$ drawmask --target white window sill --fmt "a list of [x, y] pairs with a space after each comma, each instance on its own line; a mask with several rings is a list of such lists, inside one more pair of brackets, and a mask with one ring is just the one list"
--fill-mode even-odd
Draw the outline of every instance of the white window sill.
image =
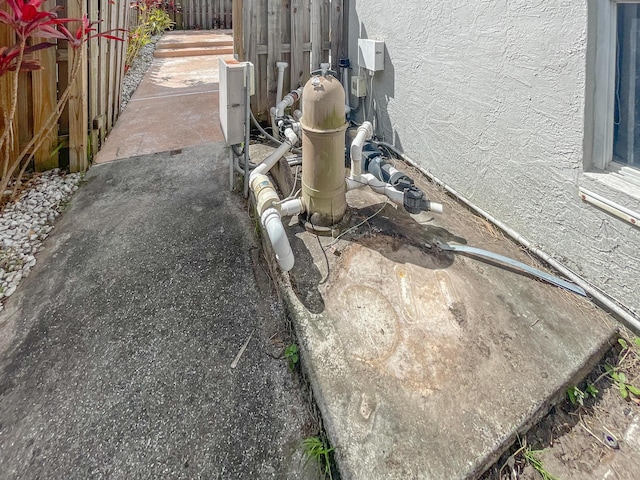
[[637, 215], [640, 210], [640, 184], [633, 178], [628, 178], [614, 171], [592, 171], [582, 173], [579, 182], [579, 186], [595, 193], [621, 206]]

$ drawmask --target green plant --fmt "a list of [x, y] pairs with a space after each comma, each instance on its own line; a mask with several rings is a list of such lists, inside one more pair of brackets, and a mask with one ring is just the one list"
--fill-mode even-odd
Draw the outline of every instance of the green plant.
[[156, 8], [152, 9], [148, 17], [148, 29], [151, 35], [155, 35], [160, 34], [167, 30], [171, 30], [174, 26], [176, 22], [172, 21], [168, 13], [162, 9]]
[[580, 406], [584, 406], [584, 400], [588, 395], [595, 399], [599, 392], [595, 386], [591, 383], [587, 383], [586, 389], [583, 391], [577, 386], [572, 386], [567, 389], [567, 394], [570, 401], [573, 405], [579, 404]]
[[286, 348], [284, 352], [284, 356], [288, 361], [289, 368], [293, 371], [295, 367], [299, 361], [299, 350], [297, 344], [293, 343]]
[[538, 456], [544, 450], [533, 450], [529, 447], [524, 447], [523, 455], [527, 463], [538, 472], [542, 476], [543, 480], [559, 480], [558, 478], [547, 471]]
[[129, 31], [127, 51], [125, 61], [125, 66], [127, 69], [131, 66], [138, 55], [141, 49], [151, 41], [151, 36], [145, 24], [140, 24]]
[[630, 383], [627, 379], [626, 375], [622, 372], [617, 371], [613, 366], [609, 365], [605, 365], [605, 368], [609, 376], [619, 390], [620, 394], [623, 399], [628, 399], [630, 394], [640, 398], [640, 388]]
[[327, 447], [322, 440], [317, 436], [305, 438], [302, 442], [303, 451], [306, 457], [305, 465], [311, 460], [319, 464], [323, 470], [325, 475], [328, 475], [331, 480], [332, 478], [330, 459], [329, 454], [335, 449], [332, 447]]
[[[625, 353], [625, 350], [640, 349], [640, 337], [635, 337], [631, 345], [627, 342], [627, 340], [623, 338], [618, 338], [618, 342], [621, 346], [623, 350], [621, 353]], [[638, 350], [634, 353], [638, 354]]]
[[151, 36], [160, 34], [165, 31], [172, 29], [175, 24], [171, 19], [167, 12], [160, 8], [161, 2], [154, 0], [145, 0], [133, 4], [133, 8], [137, 9], [138, 13], [138, 25], [129, 31], [127, 53], [125, 61], [125, 69], [129, 69], [142, 48], [151, 42]]
[[[0, 192], [4, 193], [12, 177], [16, 178], [14, 194], [26, 169], [34, 155], [40, 148], [60, 117], [70, 97], [81, 66], [83, 57], [81, 49], [82, 45], [90, 39], [99, 37], [122, 41], [123, 39], [112, 34], [121, 31], [119, 30], [98, 33], [96, 26], [97, 22], [91, 22], [86, 14], [81, 18], [62, 18], [58, 16], [59, 7], [48, 10], [44, 0], [0, 0], [0, 23], [6, 25], [16, 38], [15, 44], [7, 46], [0, 46], [0, 77], [9, 76], [10, 100], [7, 106], [4, 96], [0, 96], [0, 109], [2, 116], [0, 135]], [[66, 41], [74, 57], [69, 66], [69, 80], [66, 90], [59, 92], [57, 103], [49, 113], [39, 130], [34, 132], [26, 146], [20, 148], [15, 156], [10, 156], [14, 139], [14, 122], [17, 110], [19, 89], [19, 75], [21, 71], [36, 70], [43, 68], [37, 60], [31, 57], [32, 53], [55, 46], [54, 41], [38, 42], [38, 38]]]

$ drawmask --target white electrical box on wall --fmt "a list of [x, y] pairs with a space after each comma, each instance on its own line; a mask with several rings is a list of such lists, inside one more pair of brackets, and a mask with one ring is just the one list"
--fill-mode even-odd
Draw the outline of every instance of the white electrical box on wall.
[[368, 39], [358, 39], [358, 65], [361, 67], [371, 71], [379, 71], [384, 70], [384, 54], [385, 46], [383, 41], [372, 40]]
[[358, 76], [352, 76], [351, 79], [351, 94], [359, 98], [367, 96], [367, 91], [365, 78]]
[[250, 68], [250, 94], [254, 95], [254, 80], [253, 65], [248, 62], [239, 62], [234, 59], [229, 59], [219, 58], [219, 117], [221, 127], [225, 140], [227, 146], [239, 144], [245, 142], [245, 122], [247, 93], [245, 88], [246, 80], [246, 68]]

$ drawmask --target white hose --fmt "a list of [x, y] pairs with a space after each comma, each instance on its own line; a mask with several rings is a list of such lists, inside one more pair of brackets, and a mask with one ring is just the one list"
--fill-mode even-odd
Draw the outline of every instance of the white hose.
[[279, 212], [273, 208], [269, 208], [261, 215], [261, 222], [267, 233], [276, 256], [280, 268], [286, 273], [293, 268], [295, 262], [293, 253], [290, 246], [289, 241], [283, 226]]
[[640, 332], [640, 319], [625, 307], [577, 274], [566, 266], [535, 246], [527, 239], [508, 226], [477, 206], [408, 157], [393, 145], [383, 142], [377, 142], [377, 144], [387, 147], [400, 156], [405, 162], [418, 169], [433, 182], [440, 186], [479, 215], [495, 225], [516, 241], [546, 262], [573, 282], [581, 287], [598, 303], [607, 308], [637, 332]]

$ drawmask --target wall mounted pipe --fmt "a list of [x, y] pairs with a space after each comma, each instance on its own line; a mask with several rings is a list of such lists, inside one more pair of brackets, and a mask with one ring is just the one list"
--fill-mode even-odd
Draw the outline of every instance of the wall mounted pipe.
[[357, 133], [351, 145], [350, 151], [351, 171], [351, 175], [356, 176], [361, 175], [362, 171], [362, 150], [364, 142], [372, 137], [373, 133], [373, 125], [367, 121], [358, 127]]
[[419, 170], [434, 183], [440, 186], [479, 215], [502, 230], [514, 240], [522, 245], [583, 289], [598, 303], [619, 318], [637, 333], [640, 332], [640, 319], [633, 313], [595, 286], [591, 284], [572, 270], [537, 247], [529, 240], [473, 203], [454, 189], [440, 180], [391, 144], [384, 142], [376, 142], [377, 144], [388, 148], [394, 152], [408, 164]]

